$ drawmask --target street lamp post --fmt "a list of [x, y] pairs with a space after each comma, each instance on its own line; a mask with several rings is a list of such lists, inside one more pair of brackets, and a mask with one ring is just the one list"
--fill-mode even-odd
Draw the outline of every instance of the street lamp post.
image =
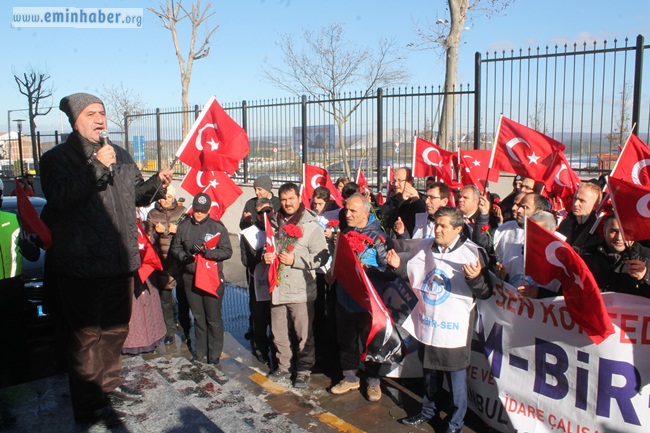
[[26, 119], [15, 119], [17, 120], [13, 120], [17, 123], [18, 134], [19, 156], [19, 160], [21, 177], [24, 175], [23, 160], [22, 135], [22, 122], [26, 121], [24, 120]]

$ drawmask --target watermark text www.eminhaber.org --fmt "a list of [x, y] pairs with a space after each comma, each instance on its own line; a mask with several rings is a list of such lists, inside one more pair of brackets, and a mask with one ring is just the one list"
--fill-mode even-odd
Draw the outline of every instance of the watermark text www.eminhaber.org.
[[88, 8], [66, 7], [13, 7], [12, 27], [53, 27], [76, 28], [141, 28], [143, 13], [143, 8]]

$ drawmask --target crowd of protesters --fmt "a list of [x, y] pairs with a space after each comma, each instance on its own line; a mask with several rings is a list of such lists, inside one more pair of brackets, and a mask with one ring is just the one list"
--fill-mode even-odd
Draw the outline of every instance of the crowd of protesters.
[[[584, 181], [575, 192], [571, 213], [563, 215], [554, 211], [550, 201], [539, 192], [537, 179], [514, 177], [512, 192], [502, 200], [475, 185], [457, 186], [427, 178], [424, 191], [417, 191], [410, 168], [397, 168], [385, 201], [380, 203], [366, 185], [359, 185], [344, 178], [336, 179], [334, 191], [318, 186], [308, 201], [303, 199], [300, 186], [290, 182], [280, 186], [276, 198], [270, 176], [260, 176], [254, 181], [255, 197], [247, 201], [239, 223], [241, 260], [247, 272], [250, 318], [247, 334], [254, 355], [269, 366], [269, 379], [299, 389], [309, 387], [311, 372], [323, 371], [335, 379], [328, 391], [337, 395], [359, 390], [369, 402], [381, 400], [380, 359], [361, 358], [372, 326], [372, 316], [358, 290], [336, 276], [337, 245], [343, 240], [363, 246], [355, 251], [363, 273], [378, 293], [387, 282], [400, 278], [408, 283], [417, 298], [428, 284], [450, 284], [443, 314], [461, 323], [457, 334], [443, 335], [418, 322], [409, 331], [418, 342], [423, 371], [424, 394], [421, 411], [400, 421], [412, 427], [431, 421], [438, 413], [441, 384], [446, 376], [453, 404], [446, 421], [447, 433], [461, 432], [467, 408], [467, 368], [470, 362], [470, 344], [476, 316], [475, 300], [490, 298], [494, 289], [488, 272], [516, 287], [522, 296], [537, 298], [563, 295], [558, 282], [542, 286], [527, 275], [524, 262], [525, 224], [528, 217], [570, 244], [584, 258], [600, 289], [650, 297], [650, 251], [643, 242], [624, 242], [616, 217], [597, 218], [603, 196], [599, 181]], [[113, 401], [145, 398], [141, 392], [120, 384], [121, 354], [153, 350], [157, 344], [174, 344], [178, 330], [196, 362], [219, 368], [223, 347], [223, 262], [233, 256], [227, 227], [210, 216], [213, 201], [204, 192], [194, 196], [190, 213], [176, 200], [169, 168], [144, 181], [130, 154], [99, 136], [107, 125], [103, 102], [91, 94], [79, 93], [64, 97], [59, 107], [67, 115], [74, 130], [67, 141], [44, 154], [41, 162], [42, 188], [48, 201], [42, 217], [52, 231], [53, 245], [47, 256], [46, 286], [58, 291], [68, 331], [69, 379], [75, 420], [84, 424], [101, 421], [110, 426], [120, 424], [126, 415], [113, 408]], [[140, 261], [137, 234], [136, 206], [154, 206], [141, 217], [142, 229], [160, 258], [161, 266], [142, 283], [135, 278]], [[219, 271], [213, 294], [198, 287], [196, 272], [199, 257]], [[17, 185], [33, 196], [31, 174]], [[147, 330], [137, 320], [149, 316], [158, 326]], [[429, 281], [434, 272], [445, 275], [444, 281]], [[13, 274], [4, 276], [5, 284], [15, 284]], [[341, 207], [332, 195], [340, 194]], [[418, 245], [409, 251], [403, 245]]]

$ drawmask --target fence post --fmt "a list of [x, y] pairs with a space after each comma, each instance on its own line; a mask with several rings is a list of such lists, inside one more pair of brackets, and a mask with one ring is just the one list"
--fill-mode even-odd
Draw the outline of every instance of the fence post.
[[[242, 100], [242, 127], [247, 134], [247, 104], [246, 100]], [[243, 174], [244, 180], [243, 178], [244, 183], [248, 183], [248, 167], [250, 151], [250, 141], [249, 143], [249, 152], [246, 156], [243, 161]]]
[[[301, 102], [301, 117], [302, 131], [301, 137], [302, 143], [301, 147], [302, 149], [302, 163], [305, 164], [307, 163], [307, 155], [308, 151], [307, 144], [307, 99], [306, 95], [302, 95]], [[300, 172], [302, 173], [302, 168], [300, 168]]]
[[474, 102], [474, 150], [480, 149], [480, 104], [481, 100], [480, 96], [481, 88], [481, 56], [480, 52], [475, 52], [475, 72], [474, 93], [475, 97]]
[[59, 135], [58, 130], [55, 130], [54, 133], [55, 145], [58, 145], [59, 143]]
[[636, 129], [635, 134], [639, 135], [639, 125], [641, 104], [642, 78], [644, 43], [644, 36], [638, 34], [636, 41], [635, 70], [633, 96], [632, 119], [632, 126], [636, 124]]
[[382, 175], [383, 169], [382, 165], [383, 159], [382, 155], [383, 135], [383, 90], [380, 86], [377, 90], [377, 158], [377, 191], [381, 191], [382, 187]]
[[[162, 167], [162, 160], [161, 137], [161, 119], [160, 108], [156, 108], [156, 141], [157, 161], [157, 165], [159, 171]], [[145, 153], [145, 160], [146, 158], [146, 151]]]
[[[42, 156], [41, 137], [40, 131], [36, 131], [37, 144], [37, 151], [38, 159], [40, 162], [40, 157]], [[34, 168], [39, 175], [40, 175], [40, 169], [39, 165], [36, 164], [37, 160], [35, 157], [33, 161], [34, 163]]]
[[124, 147], [127, 152], [130, 153], [129, 150], [128, 130], [128, 111], [124, 111]]
[[200, 113], [199, 109], [199, 105], [197, 104], [195, 104], [194, 109], [195, 120], [198, 119]]

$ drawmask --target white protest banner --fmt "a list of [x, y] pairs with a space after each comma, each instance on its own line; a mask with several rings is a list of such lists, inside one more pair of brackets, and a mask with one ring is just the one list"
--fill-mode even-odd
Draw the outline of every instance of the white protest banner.
[[537, 300], [523, 297], [512, 287], [503, 287], [500, 281], [493, 279], [495, 286], [494, 296], [487, 300], [478, 302], [479, 317], [478, 330], [472, 344], [472, 364], [468, 369], [469, 406], [491, 426], [502, 432], [535, 433], [554, 432], [577, 433], [648, 432], [650, 427], [650, 299], [617, 293], [604, 293], [603, 298], [616, 332], [596, 346], [571, 318], [562, 297]]

